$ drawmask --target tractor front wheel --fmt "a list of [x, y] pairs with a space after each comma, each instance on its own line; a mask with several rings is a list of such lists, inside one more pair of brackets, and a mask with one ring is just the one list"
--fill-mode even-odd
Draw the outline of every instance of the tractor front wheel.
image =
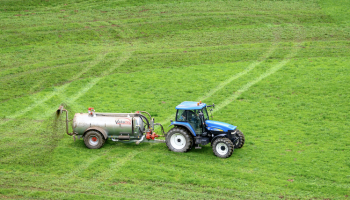
[[181, 128], [177, 127], [173, 127], [167, 134], [166, 139], [166, 144], [169, 149], [170, 150], [176, 152], [186, 152], [190, 150], [192, 146], [193, 142], [193, 140], [191, 136], [186, 129]]
[[212, 146], [213, 151], [216, 156], [219, 157], [223, 158], [227, 158], [231, 156], [234, 150], [234, 146], [231, 140], [227, 138], [219, 138], [215, 140]]
[[239, 148], [243, 147], [243, 146], [245, 142], [245, 138], [242, 132], [238, 130], [237, 129], [237, 133], [236, 133], [238, 137], [237, 139], [239, 139], [235, 142], [234, 147], [234, 148], [238, 149]]

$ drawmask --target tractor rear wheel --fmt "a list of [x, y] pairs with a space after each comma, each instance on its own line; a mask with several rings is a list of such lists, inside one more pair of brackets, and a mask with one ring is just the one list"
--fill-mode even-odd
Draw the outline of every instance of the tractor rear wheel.
[[237, 129], [237, 133], [236, 133], [238, 137], [238, 140], [235, 142], [234, 147], [235, 148], [239, 148], [243, 147], [243, 146], [245, 142], [245, 138], [242, 132], [238, 130]]
[[86, 146], [87, 147], [91, 149], [96, 149], [100, 148], [104, 145], [105, 141], [105, 140], [102, 135], [102, 134], [97, 131], [93, 130], [91, 130], [86, 133], [84, 137], [84, 142]]
[[216, 156], [219, 157], [223, 158], [227, 158], [231, 156], [234, 150], [234, 146], [231, 140], [227, 138], [219, 138], [215, 140], [212, 146], [213, 151]]
[[174, 127], [167, 133], [166, 140], [166, 144], [169, 149], [170, 150], [176, 152], [186, 152], [190, 150], [193, 144], [193, 139], [190, 134], [186, 129], [178, 127]]

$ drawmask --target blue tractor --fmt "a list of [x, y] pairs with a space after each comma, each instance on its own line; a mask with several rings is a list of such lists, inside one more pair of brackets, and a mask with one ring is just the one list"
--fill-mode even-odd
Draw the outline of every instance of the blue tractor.
[[171, 126], [175, 126], [166, 133], [166, 144], [171, 151], [178, 152], [188, 152], [194, 145], [196, 149], [201, 149], [200, 145], [204, 145], [211, 143], [214, 154], [219, 157], [223, 158], [227, 158], [232, 155], [234, 148], [240, 148], [244, 145], [245, 139], [243, 133], [236, 128], [236, 126], [222, 122], [210, 120], [208, 115], [207, 108], [211, 107], [215, 108], [215, 105], [206, 105], [205, 103], [186, 101], [176, 106], [177, 111], [175, 121], [171, 121]]

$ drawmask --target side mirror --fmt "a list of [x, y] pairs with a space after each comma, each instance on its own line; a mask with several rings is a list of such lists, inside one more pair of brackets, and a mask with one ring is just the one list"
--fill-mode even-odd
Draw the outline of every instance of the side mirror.
[[213, 108], [215, 108], [215, 104], [213, 103], [212, 107], [213, 105]]
[[[213, 109], [210, 109], [211, 118], [213, 121], [213, 117], [212, 113]], [[211, 106], [216, 106], [214, 104]]]

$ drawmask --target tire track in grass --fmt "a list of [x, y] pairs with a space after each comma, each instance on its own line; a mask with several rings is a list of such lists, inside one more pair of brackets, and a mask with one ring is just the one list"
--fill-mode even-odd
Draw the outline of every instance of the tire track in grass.
[[[89, 166], [102, 157], [106, 157], [110, 155], [109, 153], [114, 149], [111, 149], [103, 153], [106, 154], [102, 156], [95, 154], [91, 157], [89, 158], [91, 159], [84, 160], [84, 164], [77, 167], [77, 169], [72, 171], [71, 172], [60, 177], [62, 179], [68, 179], [75, 175], [79, 175], [80, 174], [85, 170], [89, 168]], [[110, 166], [110, 170], [107, 171], [103, 174], [106, 176], [99, 176], [99, 180], [101, 178], [105, 179], [106, 178], [113, 172], [118, 171], [120, 167], [121, 167], [128, 161], [134, 158], [138, 153], [143, 152], [141, 151], [137, 151], [135, 150], [127, 154], [126, 155], [126, 156], [120, 159], [122, 161], [120, 162], [114, 163]]]
[[220, 90], [233, 81], [245, 75], [251, 71], [257, 66], [261, 64], [263, 62], [274, 52], [278, 45], [278, 43], [273, 43], [272, 47], [263, 55], [260, 61], [256, 61], [250, 64], [246, 69], [241, 72], [237, 74], [235, 74], [228, 79], [220, 83], [218, 86], [211, 90], [206, 94], [198, 99], [199, 100], [197, 101], [206, 99], [210, 97], [215, 93]]
[[286, 56], [283, 60], [271, 68], [263, 74], [257, 78], [250, 82], [245, 85], [236, 91], [235, 94], [234, 94], [229, 97], [224, 101], [217, 105], [216, 106], [215, 110], [212, 111], [213, 113], [223, 108], [229, 104], [233, 101], [237, 99], [242, 93], [247, 91], [249, 88], [262, 80], [267, 77], [275, 73], [276, 72], [288, 63], [292, 57], [293, 58], [296, 55], [299, 49], [298, 47], [301, 46], [301, 43], [296, 43], [292, 49], [292, 52]]
[[[102, 79], [106, 76], [112, 73], [115, 69], [119, 67], [126, 61], [130, 58], [134, 51], [135, 50], [126, 50], [119, 58], [116, 64], [108, 69], [108, 70], [103, 71], [101, 74], [101, 76], [94, 78], [90, 79], [91, 81], [73, 95], [73, 97], [67, 98], [66, 104], [67, 102], [68, 106], [69, 104], [73, 104], [74, 102], [85, 94]], [[43, 112], [43, 116], [46, 117], [50, 116], [52, 114], [52, 110], [46, 110], [44, 114]], [[63, 92], [62, 95], [65, 95]]]
[[[158, 198], [167, 199], [179, 191], [180, 191], [187, 196], [203, 199], [205, 197], [209, 199], [213, 199], [219, 196], [224, 199], [231, 199], [234, 197], [259, 197], [263, 196], [266, 198], [278, 197], [279, 194], [264, 193], [259, 191], [239, 190], [232, 188], [223, 187], [221, 186], [215, 187], [204, 185], [195, 185], [186, 183], [176, 182], [153, 181], [129, 179], [125, 180], [122, 187], [114, 186], [112, 185], [116, 185], [108, 180], [95, 180], [97, 179], [90, 180], [77, 177], [76, 179], [80, 183], [73, 183], [62, 181], [62, 179], [54, 178], [51, 176], [46, 176], [40, 181], [33, 180], [33, 174], [22, 173], [21, 176], [26, 181], [13, 182], [11, 181], [13, 177], [5, 177], [5, 181], [7, 178], [11, 184], [0, 184], [0, 187], [8, 189], [19, 188], [22, 192], [26, 190], [31, 191], [52, 191], [52, 186], [55, 186], [55, 191], [64, 195], [68, 193], [82, 193], [93, 196], [100, 195], [106, 196], [107, 195], [111, 195], [115, 197], [122, 195], [122, 197], [134, 197], [133, 188], [137, 188], [142, 191], [152, 191], [150, 192], [143, 192], [137, 195], [139, 199], [142, 196], [156, 195], [151, 197], [158, 199]], [[95, 194], [96, 186], [101, 183], [108, 183], [110, 187], [101, 187], [98, 194]], [[163, 192], [159, 190], [154, 191], [148, 186], [157, 187], [161, 187]], [[298, 197], [289, 195], [288, 198]], [[74, 190], [68, 189], [70, 188], [74, 188]], [[118, 187], [118, 190], [115, 189]]]
[[[67, 192], [67, 193], [79, 191], [79, 193], [84, 193], [93, 195], [93, 193], [89, 193], [89, 191], [94, 191], [97, 184], [101, 183], [114, 184], [109, 180], [101, 180], [81, 178], [80, 177], [74, 178], [79, 182], [72, 182], [69, 180], [63, 180], [55, 175], [42, 173], [24, 172], [7, 173], [3, 170], [0, 170], [2, 172], [2, 178], [0, 182], [0, 188], [21, 188], [21, 190], [29, 189], [34, 191], [43, 190], [51, 191], [53, 186], [55, 187], [55, 191], [64, 193]], [[126, 195], [133, 194], [126, 191], [133, 191], [131, 187], [149, 189], [149, 187], [144, 187], [150, 185], [157, 187], [162, 187], [163, 190], [168, 192], [179, 191], [188, 192], [189, 194], [196, 193], [203, 195], [217, 195], [229, 198], [236, 195], [248, 197], [260, 196], [263, 195], [269, 197], [278, 196], [278, 194], [265, 193], [257, 191], [251, 191], [241, 188], [240, 190], [234, 187], [229, 188], [218, 185], [218, 187], [214, 187], [206, 185], [195, 185], [187, 183], [175, 182], [153, 181], [138, 179], [125, 179], [124, 187], [117, 191], [113, 188], [107, 187], [101, 187], [100, 190], [101, 194], [110, 193], [117, 196], [119, 191], [127, 192]], [[324, 180], [320, 180], [320, 186], [325, 186], [331, 184], [331, 181]], [[338, 187], [344, 189], [348, 188], [348, 184], [344, 183], [338, 185]], [[301, 193], [305, 196], [308, 191], [297, 190], [297, 192]], [[246, 184], [250, 181], [242, 180], [237, 180], [242, 184]], [[67, 190], [67, 188], [75, 188], [76, 190]], [[298, 196], [287, 196], [291, 199]], [[40, 175], [40, 179], [32, 178]], [[17, 177], [21, 177], [22, 181], [18, 181]], [[318, 194], [318, 197], [323, 195]], [[158, 192], [157, 194], [162, 194]]]
[[140, 149], [141, 150], [135, 150], [128, 153], [125, 157], [115, 160], [115, 162], [111, 163], [108, 170], [104, 171], [104, 173], [99, 176], [98, 179], [103, 180], [105, 180], [111, 177], [111, 174], [114, 174], [120, 170], [125, 164], [133, 159], [134, 159], [135, 156], [142, 152], [148, 151], [154, 144], [151, 143], [148, 147]]
[[101, 76], [94, 78], [83, 88], [78, 92], [74, 94], [74, 95], [72, 98], [68, 99], [68, 103], [72, 103], [82, 96], [89, 90], [94, 86], [102, 79], [106, 76], [112, 73], [115, 69], [119, 67], [124, 63], [130, 58], [134, 51], [135, 50], [125, 50], [119, 58], [116, 64], [103, 72], [102, 72]]
[[[55, 96], [60, 94], [64, 94], [64, 91], [70, 86], [72, 82], [71, 82], [68, 83], [62, 86], [55, 88], [55, 90], [42, 98], [38, 99], [34, 99], [35, 102], [31, 105], [24, 109], [12, 115], [6, 117], [9, 118], [12, 120], [21, 116], [30, 111], [36, 107], [43, 104], [44, 103]], [[78, 78], [92, 68], [102, 61], [105, 57], [107, 55], [108, 51], [105, 51], [97, 56], [97, 58], [92, 61], [86, 68], [71, 78], [71, 81], [72, 81]], [[8, 121], [2, 122], [0, 124], [1, 125], [7, 124], [6, 123], [11, 120], [6, 120]]]
[[[104, 171], [103, 174], [99, 175], [97, 179], [102, 181], [108, 179], [113, 174], [120, 170], [120, 168], [124, 166], [127, 162], [131, 160], [137, 155], [142, 152], [146, 151], [151, 148], [154, 144], [150, 144], [149, 147], [143, 148], [138, 150], [134, 150], [128, 153], [123, 157], [118, 159], [118, 158], [111, 157], [113, 158], [111, 159], [115, 159], [114, 162], [109, 165], [109, 169]], [[110, 149], [110, 150], [103, 153], [107, 155], [102, 155], [104, 156], [95, 155], [88, 160], [84, 160], [84, 164], [80, 166], [75, 170], [71, 172], [60, 177], [62, 179], [68, 179], [77, 174], [79, 174], [88, 168], [89, 166], [102, 157], [107, 157], [111, 158], [110, 153], [114, 154], [113, 153], [112, 150], [116, 150], [114, 149]]]
[[[276, 43], [273, 43], [271, 48], [263, 55], [259, 61], [255, 61], [252, 63], [245, 69], [243, 71], [233, 75], [228, 79], [222, 82], [217, 86], [206, 94], [198, 99], [198, 101], [200, 100], [204, 100], [210, 97], [218, 91], [225, 87], [225, 86], [229, 84], [233, 81], [245, 75], [251, 71], [257, 66], [259, 65], [267, 59], [275, 50], [279, 44], [280, 43], [274, 42]], [[168, 117], [168, 118], [161, 122], [161, 124], [164, 124], [171, 120], [174, 116], [172, 115]]]
[[[84, 159], [84, 164], [77, 166], [76, 169], [67, 174], [64, 174], [64, 175], [59, 178], [61, 179], [68, 179], [73, 176], [76, 175], [80, 174], [82, 172], [86, 169], [93, 163], [100, 158], [101, 158], [101, 156], [94, 154], [93, 155], [93, 156], [89, 158], [91, 159], [85, 160]], [[105, 152], [108, 153], [109, 153], [109, 151]]]
[[[73, 176], [77, 174], [79, 174], [88, 168], [89, 166], [102, 157], [106, 157], [110, 155], [108, 154], [114, 149], [110, 149], [102, 154], [106, 154], [102, 156], [95, 154], [93, 154], [93, 156], [86, 160], [84, 160], [84, 164], [77, 167], [77, 169], [72, 171], [71, 172], [60, 177], [62, 179], [68, 179]], [[127, 154], [126, 157], [131, 157], [128, 155], [132, 154], [131, 155], [134, 153], [132, 152], [131, 152]], [[133, 154], [132, 158], [138, 153], [140, 152], [137, 152], [134, 156]], [[128, 159], [121, 159], [124, 160], [130, 160], [130, 158]], [[123, 163], [125, 163], [124, 161]]]
[[[114, 70], [120, 66], [126, 61], [128, 60], [134, 51], [135, 50], [128, 50], [130, 51], [125, 51], [120, 57], [115, 65], [102, 73], [100, 77], [95, 78], [91, 81], [77, 93], [74, 94], [74, 97], [68, 100], [68, 104], [74, 103], [75, 101], [83, 95], [95, 85], [105, 76], [109, 74]], [[74, 175], [75, 174], [79, 173], [86, 169], [93, 163], [98, 159], [102, 157], [100, 156], [95, 156], [90, 159], [86, 161], [86, 162], [83, 166], [76, 170], [60, 178], [64, 178], [62, 179], [68, 178]], [[128, 154], [127, 153], [127, 158], [123, 160], [121, 164], [114, 165], [111, 167], [116, 167], [120, 168], [122, 166], [128, 161], [130, 160], [139, 153], [142, 151], [138, 152], [132, 152]], [[51, 111], [47, 111], [44, 116], [48, 116], [52, 114], [52, 112]], [[107, 153], [110, 152], [109, 150]]]
[[[20, 111], [10, 116], [6, 116], [12, 120], [10, 120], [0, 122], [0, 125], [3, 125], [10, 121], [19, 117], [32, 110], [36, 107], [43, 104], [44, 103], [50, 99], [56, 96], [64, 96], [67, 89], [71, 84], [73, 82], [71, 82], [57, 88], [55, 88], [55, 91], [50, 93], [43, 98], [39, 99], [34, 99], [35, 103]], [[68, 103], [72, 103], [74, 102], [100, 81], [103, 77], [109, 74], [118, 67], [126, 61], [132, 54], [134, 50], [126, 50], [121, 56], [118, 62], [114, 66], [103, 72], [101, 77], [93, 78], [87, 85], [74, 95], [74, 97], [70, 99], [68, 99]], [[108, 52], [109, 51], [106, 51], [101, 54], [86, 68], [82, 71], [75, 75], [71, 80], [74, 80], [78, 78], [85, 73], [90, 69], [95, 66], [99, 63], [104, 59]], [[47, 111], [42, 115], [46, 117], [52, 114], [52, 110], [46, 110]]]

